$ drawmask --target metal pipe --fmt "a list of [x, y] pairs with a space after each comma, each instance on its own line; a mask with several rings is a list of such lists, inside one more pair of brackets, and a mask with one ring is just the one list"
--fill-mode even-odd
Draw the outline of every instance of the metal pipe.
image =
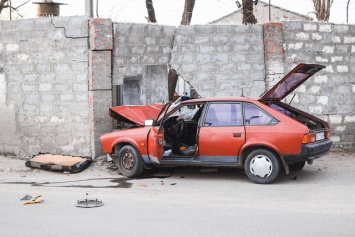
[[269, 22], [271, 22], [271, 8], [270, 4], [271, 0], [269, 0]]
[[89, 18], [93, 18], [93, 0], [85, 0], [85, 15], [89, 16]]
[[98, 0], [96, 2], [96, 16], [99, 17], [98, 12]]
[[10, 20], [12, 20], [12, 16], [11, 12], [12, 8], [11, 0], [9, 2], [9, 14]]
[[348, 0], [347, 5], [347, 16], [346, 20], [347, 18], [347, 24], [348, 22], [348, 14], [349, 4], [350, 0]]

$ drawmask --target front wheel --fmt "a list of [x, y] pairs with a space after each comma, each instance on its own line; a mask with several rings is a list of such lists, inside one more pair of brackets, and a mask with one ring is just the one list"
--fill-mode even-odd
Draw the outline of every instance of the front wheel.
[[263, 149], [258, 149], [251, 152], [247, 157], [244, 164], [244, 168], [247, 175], [249, 179], [255, 183], [262, 184], [267, 184], [273, 182], [278, 176], [280, 172], [280, 165], [278, 160], [276, 156], [271, 152], [267, 150]]
[[121, 174], [129, 178], [136, 177], [142, 174], [143, 170], [143, 162], [141, 157], [137, 150], [132, 146], [128, 145], [127, 145], [123, 147], [122, 147], [118, 154], [118, 167]]

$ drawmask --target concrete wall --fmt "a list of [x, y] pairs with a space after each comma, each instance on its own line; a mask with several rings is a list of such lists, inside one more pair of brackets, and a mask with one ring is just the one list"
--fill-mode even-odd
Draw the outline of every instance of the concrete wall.
[[280, 22], [276, 22], [274, 23], [268, 23], [264, 24], [264, 35], [265, 55], [266, 77], [265, 81], [267, 90], [271, 89], [273, 86], [283, 78], [285, 72], [284, 71], [284, 49], [283, 28], [283, 24]]
[[329, 121], [332, 129], [332, 138], [336, 146], [347, 147], [355, 147], [355, 110], [353, 100], [355, 89], [354, 67], [355, 41], [355, 25], [336, 25], [324, 23], [296, 22], [270, 23], [264, 25], [246, 26], [219, 26], [215, 25], [199, 26], [181, 26], [177, 27], [153, 25], [112, 23], [109, 19], [89, 19], [85, 17], [61, 17], [0, 22], [0, 153], [26, 156], [43, 152], [96, 157], [103, 154], [99, 139], [100, 134], [111, 131], [113, 122], [108, 115], [108, 109], [115, 100], [112, 95], [112, 90], [115, 85], [124, 86], [125, 79], [138, 78], [139, 92], [139, 104], [167, 102], [167, 66], [174, 68], [180, 76], [196, 87], [202, 96], [258, 96], [274, 84], [286, 73], [300, 62], [325, 64], [327, 68], [301, 87], [292, 103], [297, 107]]
[[11, 21], [0, 21], [0, 154], [14, 154], [23, 156], [45, 152], [88, 156], [91, 154], [90, 141], [88, 78], [88, 17], [61, 17], [59, 18], [49, 18]]
[[283, 29], [284, 48], [285, 52], [284, 58], [285, 72], [289, 71], [295, 65], [301, 62], [310, 63], [319, 63], [327, 66], [327, 67], [299, 89], [293, 103], [297, 107], [309, 112], [326, 120], [331, 124], [332, 132], [332, 139], [338, 147], [355, 147], [355, 105], [354, 101], [355, 95], [355, 25], [338, 25], [327, 23], [295, 22], [283, 22]]
[[100, 140], [99, 138], [101, 134], [112, 131], [112, 120], [110, 116], [108, 116], [108, 111], [112, 104], [112, 52], [113, 48], [112, 23], [111, 19], [94, 18], [89, 21], [89, 86], [90, 108], [90, 132], [91, 136], [90, 138], [91, 156], [94, 157], [104, 155]]
[[179, 74], [182, 78], [188, 81], [199, 91], [200, 95], [204, 97], [215, 96], [240, 96], [243, 94], [249, 96], [259, 96], [265, 89], [265, 85], [264, 81], [265, 77], [264, 54], [263, 29], [263, 25], [243, 26], [223, 26], [207, 25], [205, 26], [179, 26], [175, 34], [171, 60], [170, 64]]
[[[165, 26], [141, 24], [134, 24], [114, 23], [113, 28], [114, 45], [113, 56], [113, 85], [124, 85], [124, 77], [135, 77], [142, 78], [143, 81], [140, 82], [140, 90], [141, 94], [140, 101], [141, 104], [152, 103], [158, 103], [168, 100], [167, 83], [167, 67], [170, 57], [175, 29], [173, 26]], [[151, 85], [155, 88], [157, 93], [150, 94], [146, 94], [147, 85]], [[160, 76], [160, 82], [152, 84], [148, 78], [155, 78], [158, 72]]]

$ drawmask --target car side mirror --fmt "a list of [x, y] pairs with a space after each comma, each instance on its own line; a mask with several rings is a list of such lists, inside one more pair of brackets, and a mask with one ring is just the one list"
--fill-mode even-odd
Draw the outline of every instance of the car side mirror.
[[149, 119], [144, 121], [144, 126], [152, 126], [154, 123], [154, 119]]

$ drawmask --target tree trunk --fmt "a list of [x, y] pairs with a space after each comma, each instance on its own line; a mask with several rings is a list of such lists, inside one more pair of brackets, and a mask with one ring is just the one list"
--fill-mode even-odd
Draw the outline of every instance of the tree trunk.
[[181, 25], [190, 25], [191, 20], [192, 16], [193, 9], [195, 4], [195, 0], [185, 0], [185, 4], [184, 11], [182, 16]]
[[243, 14], [243, 18], [242, 22], [244, 25], [251, 24], [256, 24], [257, 22], [257, 20], [253, 14], [253, 0], [243, 0], [243, 6], [242, 10]]
[[316, 17], [318, 21], [327, 21], [329, 20], [330, 12], [330, 8], [333, 2], [333, 0], [313, 0], [314, 7], [315, 9]]
[[0, 15], [2, 11], [5, 6], [5, 3], [9, 0], [1, 0], [0, 3]]
[[174, 69], [169, 69], [168, 78], [168, 89], [169, 101], [173, 101], [174, 99], [174, 95], [177, 82], [178, 78], [178, 75]]
[[155, 13], [153, 5], [153, 0], [146, 0], [146, 6], [148, 13], [148, 17], [147, 19], [148, 23], [154, 23], [158, 22], [156, 20]]

